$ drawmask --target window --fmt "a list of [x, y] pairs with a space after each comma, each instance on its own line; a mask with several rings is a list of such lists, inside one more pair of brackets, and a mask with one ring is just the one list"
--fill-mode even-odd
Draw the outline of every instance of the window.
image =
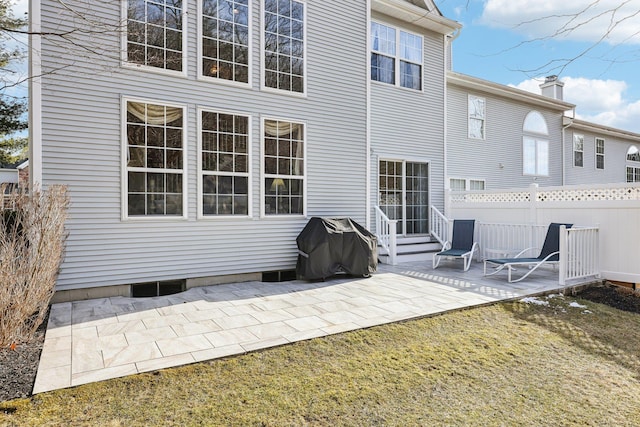
[[477, 191], [485, 189], [485, 181], [480, 179], [450, 178], [450, 189], [453, 191]]
[[605, 169], [605, 140], [601, 138], [595, 138], [595, 147], [596, 165], [596, 169]]
[[182, 0], [129, 0], [127, 15], [127, 62], [162, 69], [183, 72], [183, 15]]
[[299, 93], [304, 93], [305, 46], [304, 27], [304, 3], [294, 0], [264, 0], [264, 87]]
[[304, 164], [304, 125], [286, 121], [264, 120], [264, 186], [265, 202], [264, 213], [270, 215], [304, 214], [304, 181], [305, 177]]
[[184, 150], [183, 146], [184, 134], [184, 107], [130, 101], [126, 101], [126, 170], [127, 216], [183, 216], [185, 211], [184, 206]]
[[485, 139], [485, 99], [480, 97], [469, 95], [468, 98], [468, 134], [469, 138], [478, 139]]
[[628, 182], [640, 182], [640, 150], [635, 146], [631, 146], [627, 152], [626, 180]]
[[371, 22], [371, 80], [378, 81], [416, 90], [422, 90], [422, 65], [423, 61], [422, 52], [423, 40], [422, 36], [396, 29], [392, 27], [373, 22]]
[[226, 114], [210, 111], [201, 111], [201, 161], [202, 215], [206, 216], [229, 215], [249, 215], [249, 118], [245, 116]]
[[245, 83], [249, 82], [249, 21], [250, 12], [248, 0], [202, 0], [201, 30], [202, 34], [202, 54], [201, 63], [203, 76], [224, 80]]
[[574, 166], [579, 167], [583, 167], [584, 159], [584, 135], [574, 134], [573, 141]]
[[530, 111], [527, 115], [524, 121], [523, 130], [523, 175], [544, 176], [549, 176], [549, 152], [548, 129], [545, 118], [538, 111]]

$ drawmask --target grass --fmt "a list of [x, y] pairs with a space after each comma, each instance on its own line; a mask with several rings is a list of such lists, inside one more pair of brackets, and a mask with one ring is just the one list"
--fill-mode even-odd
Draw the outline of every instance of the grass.
[[29, 399], [0, 403], [0, 425], [76, 425], [131, 426], [164, 425], [312, 426], [530, 425], [623, 426], [640, 425], [640, 408], [634, 396], [640, 395], [640, 340], [639, 315], [580, 300], [589, 309], [569, 307], [574, 299], [548, 298], [549, 306], [519, 303], [506, 303], [331, 336], [240, 356], [41, 394]]

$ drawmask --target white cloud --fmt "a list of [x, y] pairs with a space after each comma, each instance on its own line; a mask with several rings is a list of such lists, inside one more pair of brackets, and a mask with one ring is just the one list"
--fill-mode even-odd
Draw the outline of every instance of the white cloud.
[[480, 22], [486, 25], [503, 28], [509, 28], [530, 38], [543, 38], [551, 36], [559, 32], [558, 38], [592, 42], [598, 41], [602, 36], [610, 32], [604, 41], [611, 44], [640, 44], [640, 12], [637, 1], [619, 0], [601, 0], [597, 1], [589, 0], [541, 0], [537, 1], [525, 0], [486, 0]]
[[[625, 98], [625, 93], [628, 87], [626, 81], [591, 79], [580, 77], [565, 77], [560, 80], [565, 83], [564, 90], [564, 100], [576, 105], [576, 118], [589, 121], [603, 125], [640, 133], [640, 100], [630, 100]], [[530, 79], [511, 86], [534, 93], [540, 94], [540, 80]]]

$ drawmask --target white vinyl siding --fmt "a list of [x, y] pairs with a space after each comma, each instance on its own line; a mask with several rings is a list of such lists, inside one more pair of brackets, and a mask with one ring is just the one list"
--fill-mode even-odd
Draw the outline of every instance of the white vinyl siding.
[[185, 59], [184, 51], [186, 38], [184, 37], [183, 4], [182, 0], [127, 0], [126, 5], [126, 20], [127, 24], [126, 39], [126, 61], [132, 64], [181, 73], [184, 69]]
[[263, 86], [267, 88], [276, 89], [293, 93], [305, 93], [305, 33], [306, 29], [305, 14], [305, 3], [297, 0], [264, 0], [263, 37]]
[[249, 84], [250, 80], [251, 16], [251, 9], [249, 0], [199, 0], [200, 48], [201, 55], [199, 67], [201, 76], [214, 79]]
[[[111, 32], [99, 36], [105, 49], [94, 54], [72, 49], [48, 38], [42, 39], [43, 69], [56, 69], [56, 73], [43, 73], [42, 120], [42, 185], [62, 184], [67, 186], [72, 200], [67, 225], [66, 255], [57, 282], [57, 289], [62, 290], [158, 281], [213, 277], [220, 281], [226, 276], [294, 269], [297, 257], [296, 237], [308, 220], [304, 215], [262, 216], [262, 119], [271, 118], [303, 123], [308, 134], [305, 173], [305, 209], [308, 216], [349, 216], [361, 224], [366, 225], [366, 171], [367, 99], [364, 87], [368, 77], [364, 40], [368, 38], [366, 2], [340, 2], [340, 13], [336, 13], [336, 2], [306, 1], [310, 57], [322, 59], [307, 62], [309, 97], [284, 96], [282, 91], [260, 90], [261, 34], [261, 0], [251, 0], [253, 35], [251, 40], [253, 76], [250, 80], [253, 90], [237, 83], [198, 77], [198, 20], [197, 0], [184, 3], [188, 43], [188, 67], [185, 76], [163, 70], [150, 73], [140, 67], [120, 67], [121, 35]], [[184, 218], [157, 216], [122, 220], [126, 197], [123, 187], [126, 173], [122, 95], [132, 100], [185, 107], [185, 205]], [[250, 116], [249, 215], [211, 216], [198, 217], [199, 201], [202, 197], [198, 168], [199, 110]], [[61, 8], [58, 0], [40, 0], [44, 32], [72, 31], [78, 24], [72, 12]], [[122, 2], [70, 0], [74, 10], [116, 24], [122, 21]], [[79, 41], [89, 41], [89, 33]]]

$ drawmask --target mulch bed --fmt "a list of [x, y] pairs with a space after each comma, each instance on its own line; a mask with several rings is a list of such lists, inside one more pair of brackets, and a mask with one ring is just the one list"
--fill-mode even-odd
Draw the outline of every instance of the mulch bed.
[[[29, 397], [33, 388], [41, 351], [44, 341], [46, 320], [39, 328], [34, 339], [29, 342], [20, 344], [15, 350], [5, 349], [0, 349], [0, 402], [20, 398]], [[579, 297], [598, 303], [607, 305], [628, 312], [640, 313], [640, 297], [628, 289], [612, 286], [589, 287], [578, 294]]]
[[45, 337], [46, 326], [48, 319], [48, 315], [36, 332], [35, 336], [31, 341], [17, 345], [15, 350], [7, 349], [0, 349], [0, 402], [19, 398], [30, 397], [35, 380], [40, 357]]

